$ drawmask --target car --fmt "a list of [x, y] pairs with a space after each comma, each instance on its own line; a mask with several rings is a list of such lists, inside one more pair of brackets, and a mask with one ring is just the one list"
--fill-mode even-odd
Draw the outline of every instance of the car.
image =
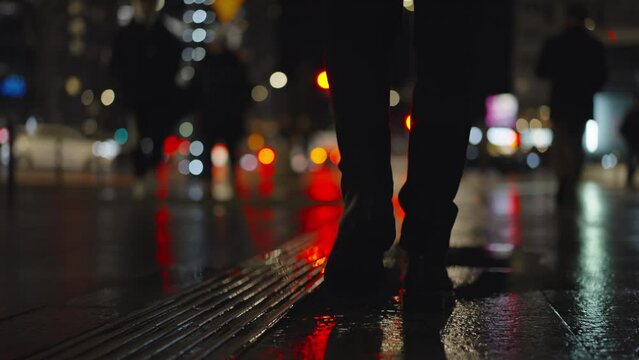
[[97, 165], [99, 160], [103, 159], [109, 162], [119, 154], [120, 150], [119, 145], [112, 140], [97, 141], [84, 135], [79, 131], [69, 126], [58, 124], [40, 124], [27, 130], [19, 128], [15, 140], [14, 149], [18, 167], [32, 169], [54, 169], [59, 168], [66, 171], [84, 171], [94, 169]]

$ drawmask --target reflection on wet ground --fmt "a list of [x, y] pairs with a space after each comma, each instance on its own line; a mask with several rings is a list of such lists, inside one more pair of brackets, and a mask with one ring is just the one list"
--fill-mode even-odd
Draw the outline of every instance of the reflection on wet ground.
[[[403, 312], [399, 298], [400, 286], [397, 265], [389, 270], [385, 292], [377, 299], [347, 304], [321, 289], [297, 305], [287, 317], [245, 355], [251, 359], [274, 358], [332, 359], [353, 358], [461, 358], [635, 358], [639, 353], [639, 232], [638, 224], [639, 194], [613, 190], [593, 182], [585, 182], [580, 189], [580, 201], [574, 209], [555, 209], [552, 182], [542, 178], [513, 178], [495, 182], [472, 173], [467, 175], [458, 198], [461, 210], [452, 238], [449, 273], [456, 287], [456, 301], [451, 313], [445, 315], [414, 314]], [[387, 265], [396, 265], [396, 261], [387, 259]]]
[[[579, 188], [579, 203], [575, 209], [556, 210], [553, 200], [554, 183], [544, 176], [501, 177], [468, 171], [457, 200], [461, 210], [452, 237], [448, 272], [458, 290], [453, 311], [445, 316], [406, 313], [401, 309], [398, 255], [388, 254], [388, 281], [381, 297], [351, 304], [335, 298], [321, 288], [297, 304], [290, 313], [243, 355], [248, 358], [513, 358], [527, 357], [550, 358], [631, 358], [639, 353], [639, 194], [616, 190], [588, 181]], [[0, 219], [1, 266], [0, 283], [6, 291], [0, 292], [0, 346], [8, 357], [30, 354], [36, 346], [44, 347], [176, 293], [254, 255], [280, 247], [297, 233], [315, 233], [315, 242], [298, 255], [305, 263], [321, 266], [334, 238], [342, 209], [335, 200], [339, 194], [334, 172], [320, 170], [294, 184], [276, 178], [267, 170], [252, 179], [244, 179], [238, 187], [239, 200], [227, 202], [191, 201], [206, 191], [190, 183], [177, 188], [159, 186], [155, 200], [131, 202], [123, 188], [58, 190], [47, 188], [28, 188]], [[30, 331], [29, 339], [15, 335]]]

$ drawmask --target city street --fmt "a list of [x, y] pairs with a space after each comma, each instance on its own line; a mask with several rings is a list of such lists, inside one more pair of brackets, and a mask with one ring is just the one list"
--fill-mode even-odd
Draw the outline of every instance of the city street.
[[[452, 236], [449, 274], [457, 287], [456, 304], [449, 318], [422, 316], [402, 310], [399, 273], [403, 258], [394, 250], [387, 255], [388, 279], [384, 292], [378, 298], [353, 304], [333, 297], [321, 287], [321, 269], [337, 229], [342, 206], [334, 199], [338, 176], [336, 169], [325, 167], [300, 177], [274, 175], [272, 186], [264, 186], [259, 173], [238, 175], [241, 190], [233, 201], [190, 200], [199, 182], [169, 177], [167, 193], [135, 202], [125, 180], [104, 186], [80, 186], [22, 185], [11, 205], [2, 198], [2, 286], [5, 290], [0, 298], [0, 346], [2, 358], [14, 358], [47, 351], [40, 358], [75, 355], [119, 357], [142, 354], [198, 324], [194, 317], [158, 323], [149, 342], [135, 342], [133, 334], [145, 334], [134, 319], [142, 311], [178, 301], [187, 309], [200, 309], [198, 317], [252, 310], [265, 315], [245, 320], [236, 314], [237, 324], [224, 322], [211, 339], [227, 339], [214, 346], [205, 341], [189, 353], [181, 353], [180, 346], [199, 344], [191, 335], [167, 350], [167, 354], [222, 357], [237, 354], [250, 358], [416, 358], [431, 357], [466, 358], [541, 357], [589, 358], [637, 356], [639, 334], [639, 251], [637, 218], [639, 194], [621, 189], [621, 170], [606, 171], [591, 166], [579, 191], [579, 207], [573, 211], [557, 211], [553, 199], [554, 183], [545, 172], [509, 175], [471, 170], [466, 173], [457, 201], [461, 210]], [[218, 292], [215, 308], [188, 304], [212, 300], [203, 295], [223, 286], [242, 290]], [[170, 309], [161, 318], [172, 319], [182, 313]], [[117, 330], [119, 335], [108, 342], [98, 339]], [[244, 287], [238, 273], [246, 274], [252, 286]], [[277, 301], [277, 295], [290, 288], [290, 296]], [[97, 327], [101, 337], [87, 331]], [[197, 332], [209, 325], [196, 326]], [[397, 220], [403, 216], [398, 207]], [[401, 171], [395, 181], [401, 183]]]

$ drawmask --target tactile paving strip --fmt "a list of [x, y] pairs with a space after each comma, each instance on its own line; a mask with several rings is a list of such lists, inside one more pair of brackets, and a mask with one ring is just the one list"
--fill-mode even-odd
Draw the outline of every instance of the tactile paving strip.
[[281, 248], [249, 260], [171, 298], [77, 336], [35, 355], [31, 359], [190, 359], [235, 357], [256, 341], [262, 334], [276, 323], [298, 301], [319, 286], [323, 280], [323, 268], [330, 244], [323, 243], [314, 235], [307, 235], [291, 241]]

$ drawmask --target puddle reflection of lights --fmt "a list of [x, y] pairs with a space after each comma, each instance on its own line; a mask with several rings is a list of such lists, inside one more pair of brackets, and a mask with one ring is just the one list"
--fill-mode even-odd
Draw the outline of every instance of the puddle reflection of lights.
[[293, 348], [296, 356], [302, 359], [324, 359], [326, 355], [329, 339], [331, 333], [336, 324], [335, 316], [330, 315], [322, 316], [314, 317], [315, 322], [315, 326], [311, 334], [305, 337], [301, 343]]
[[[610, 252], [606, 235], [606, 230], [603, 224], [605, 214], [603, 193], [599, 185], [592, 183], [587, 183], [583, 185], [581, 194], [583, 203], [582, 212], [585, 221], [579, 223], [579, 241], [577, 279], [577, 294], [575, 298], [578, 321], [585, 324], [589, 324], [591, 333], [595, 334], [595, 340], [603, 340], [596, 335], [607, 335], [610, 329], [609, 319], [612, 308], [612, 297], [614, 293], [610, 291], [610, 281], [612, 280], [610, 258]], [[611, 348], [619, 348], [613, 344], [610, 344]], [[615, 341], [607, 337], [605, 341]]]
[[173, 263], [172, 244], [172, 239], [170, 229], [170, 220], [171, 216], [169, 208], [167, 206], [163, 206], [157, 210], [155, 215], [156, 245], [156, 261], [161, 271], [163, 289], [166, 294], [171, 292], [173, 286], [169, 271]]

